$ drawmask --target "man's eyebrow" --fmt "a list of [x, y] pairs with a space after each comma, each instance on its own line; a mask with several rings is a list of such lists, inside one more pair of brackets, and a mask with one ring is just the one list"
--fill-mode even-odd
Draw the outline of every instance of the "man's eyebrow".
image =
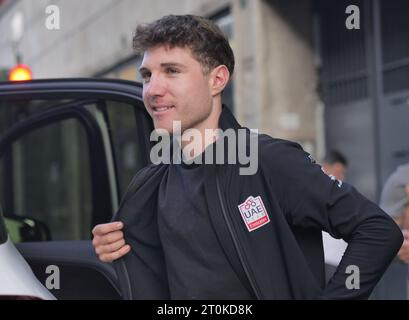
[[161, 63], [161, 67], [173, 67], [186, 68], [186, 66], [180, 63], [170, 62], [164, 62], [166, 63]]
[[[186, 67], [184, 64], [175, 62], [164, 62], [160, 64], [161, 68], [167, 68], [171, 67], [175, 68], [186, 69]], [[142, 74], [147, 72], [151, 72], [152, 71], [148, 68], [143, 66], [138, 69], [139, 73]]]
[[[187, 68], [186, 67], [184, 64], [173, 62], [164, 62], [166, 63], [162, 63], [159, 65], [163, 68], [172, 67], [177, 67], [183, 69]], [[150, 72], [150, 69], [146, 67], [142, 66], [138, 70], [140, 74], [148, 72]]]
[[140, 74], [147, 72], [151, 72], [150, 71], [148, 68], [144, 67], [140, 67], [139, 70], [138, 70]]

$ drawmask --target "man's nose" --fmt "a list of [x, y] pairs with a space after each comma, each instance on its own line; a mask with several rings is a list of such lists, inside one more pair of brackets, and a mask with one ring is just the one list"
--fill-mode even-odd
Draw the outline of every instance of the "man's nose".
[[163, 81], [160, 76], [156, 75], [152, 75], [149, 80], [149, 82], [144, 84], [145, 94], [148, 99], [154, 99], [157, 97], [165, 96], [164, 95], [166, 91]]

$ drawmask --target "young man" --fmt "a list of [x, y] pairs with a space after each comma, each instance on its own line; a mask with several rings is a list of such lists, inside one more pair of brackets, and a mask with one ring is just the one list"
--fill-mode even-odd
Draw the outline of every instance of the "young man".
[[[298, 144], [261, 135], [258, 138], [258, 171], [252, 175], [240, 175], [240, 164], [164, 164], [152, 165], [140, 171], [132, 181], [116, 215], [115, 222], [96, 226], [93, 231], [96, 252], [102, 261], [109, 262], [123, 257], [116, 266], [131, 284], [130, 299], [328, 299], [367, 298], [402, 244], [402, 234], [392, 219], [348, 184], [342, 185], [328, 177]], [[163, 129], [172, 134], [174, 121], [181, 121], [182, 133], [195, 128], [202, 134], [194, 143], [201, 146], [200, 150], [184, 156], [200, 158], [219, 141], [203, 135], [205, 129], [245, 131], [247, 140], [254, 134], [239, 125], [227, 108], [222, 105], [221, 95], [234, 70], [234, 56], [227, 40], [214, 24], [203, 18], [189, 15], [181, 16], [171, 15], [137, 28], [133, 47], [145, 54], [140, 69], [143, 80], [143, 96], [146, 109], [152, 117], [156, 129]], [[321, 234], [322, 229], [349, 242], [348, 250], [330, 283], [325, 288], [324, 263]], [[347, 268], [352, 265], [359, 269], [359, 281], [351, 289]], [[233, 147], [241, 147], [238, 139]]]

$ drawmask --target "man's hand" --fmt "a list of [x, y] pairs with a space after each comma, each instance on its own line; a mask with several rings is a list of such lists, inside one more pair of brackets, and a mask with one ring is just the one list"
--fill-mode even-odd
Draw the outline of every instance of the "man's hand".
[[100, 224], [95, 226], [92, 232], [94, 236], [92, 243], [95, 248], [95, 251], [101, 261], [106, 262], [111, 262], [123, 256], [128, 253], [131, 249], [129, 245], [125, 244], [124, 236], [121, 230], [123, 227], [123, 222], [110, 222], [112, 223]]
[[409, 264], [409, 231], [407, 230], [403, 230], [404, 240], [402, 246], [397, 255], [400, 260], [408, 264]]

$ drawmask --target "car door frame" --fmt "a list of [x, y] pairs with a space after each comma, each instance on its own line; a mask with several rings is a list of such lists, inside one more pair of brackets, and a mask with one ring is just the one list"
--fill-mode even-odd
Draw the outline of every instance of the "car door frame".
[[[29, 81], [25, 81], [20, 83], [10, 82], [0, 83], [0, 100], [27, 100], [27, 96], [31, 99], [61, 99], [61, 95], [68, 99], [105, 100], [111, 100], [130, 104], [141, 109], [140, 116], [135, 113], [135, 120], [139, 125], [137, 126], [139, 143], [142, 151], [142, 160], [145, 166], [151, 162], [149, 156], [151, 145], [149, 138], [150, 134], [153, 129], [152, 121], [143, 106], [142, 93], [142, 85], [136, 82], [121, 80], [74, 78], [72, 79], [49, 79]], [[82, 118], [83, 121], [89, 121], [90, 125], [95, 128], [96, 123], [84, 116], [85, 111], [77, 110], [77, 116]], [[105, 218], [102, 220], [93, 214], [93, 224], [106, 222]], [[108, 207], [115, 211], [118, 204], [111, 203]], [[112, 217], [112, 213], [109, 215], [105, 214], [104, 218]], [[117, 185], [118, 179], [117, 174], [115, 177], [115, 184]], [[104, 167], [106, 170], [106, 161], [104, 161]], [[100, 154], [102, 150], [95, 150]], [[7, 204], [3, 207], [8, 210]], [[2, 146], [0, 141], [0, 152]], [[102, 169], [98, 168], [99, 173]], [[100, 137], [94, 137], [96, 140]], [[54, 112], [59, 113], [56, 109]]]

